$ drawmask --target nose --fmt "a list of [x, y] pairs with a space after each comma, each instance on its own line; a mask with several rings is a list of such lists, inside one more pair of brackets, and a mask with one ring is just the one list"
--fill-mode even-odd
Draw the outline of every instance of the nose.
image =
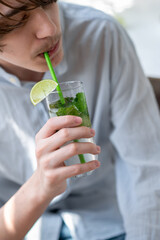
[[41, 8], [36, 8], [34, 14], [33, 20], [32, 18], [33, 23], [32, 27], [35, 26], [35, 34], [38, 39], [41, 39], [53, 36], [56, 34], [57, 28], [56, 24], [54, 22], [51, 18], [51, 16], [45, 12], [45, 10]]

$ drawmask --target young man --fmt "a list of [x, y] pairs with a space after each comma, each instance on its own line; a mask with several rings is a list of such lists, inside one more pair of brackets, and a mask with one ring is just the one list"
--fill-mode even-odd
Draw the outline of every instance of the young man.
[[[110, 239], [119, 240], [155, 240], [160, 239], [160, 207], [159, 202], [160, 176], [160, 117], [151, 86], [142, 71], [131, 42], [123, 29], [110, 17], [98, 11], [88, 8], [62, 3], [58, 5], [56, 1], [38, 0], [27, 1], [8, 0], [0, 2], [0, 37], [1, 48], [0, 57], [0, 132], [1, 136], [0, 143], [0, 202], [2, 207], [0, 211], [0, 240], [26, 239], [33, 240], [65, 239], [88, 240]], [[49, 119], [45, 103], [41, 103], [33, 107], [29, 98], [30, 89], [36, 81], [50, 77], [43, 53], [48, 50], [59, 81], [80, 80], [84, 82], [92, 125], [95, 130], [79, 126], [82, 120], [78, 117], [68, 116]], [[100, 149], [101, 145], [100, 163], [96, 161], [69, 167], [65, 166], [64, 161], [77, 154], [90, 153], [96, 154], [100, 153]], [[96, 144], [73, 143], [63, 146], [67, 141], [95, 135]], [[70, 179], [70, 177], [96, 168], [93, 174], [86, 178]], [[36, 149], [36, 158], [34, 153]]]

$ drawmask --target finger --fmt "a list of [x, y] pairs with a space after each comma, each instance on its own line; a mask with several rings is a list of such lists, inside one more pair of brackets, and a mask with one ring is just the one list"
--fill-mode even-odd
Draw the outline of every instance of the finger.
[[56, 179], [59, 181], [61, 181], [74, 176], [85, 173], [91, 171], [100, 167], [100, 162], [97, 160], [93, 160], [95, 161], [91, 161], [87, 163], [81, 164], [77, 164], [70, 166], [61, 167], [56, 169], [56, 172], [54, 168], [54, 174], [56, 174]]
[[50, 137], [43, 140], [39, 146], [39, 150], [37, 150], [41, 152], [41, 155], [46, 153], [49, 152], [53, 151], [59, 148], [66, 143], [73, 140], [77, 139], [86, 138], [90, 138], [94, 136], [95, 135], [95, 131], [93, 129], [86, 127], [82, 126], [84, 127], [70, 128], [64, 128], [60, 130]]
[[68, 116], [63, 116], [50, 118], [47, 122], [40, 130], [37, 134], [36, 137], [36, 141], [40, 139], [43, 139], [49, 137], [53, 134], [58, 130], [62, 129], [63, 128], [70, 127], [74, 127], [80, 125], [82, 123], [82, 119], [79, 117], [75, 116], [71, 116], [67, 115]]
[[77, 142], [79, 143], [72, 143], [68, 144], [57, 150], [53, 152], [48, 154], [49, 155], [45, 155], [45, 161], [47, 158], [48, 166], [53, 168], [57, 167], [62, 163], [72, 157], [76, 155], [88, 153], [93, 154], [95, 155], [100, 153], [101, 150], [100, 147], [95, 144], [88, 142], [83, 143]]

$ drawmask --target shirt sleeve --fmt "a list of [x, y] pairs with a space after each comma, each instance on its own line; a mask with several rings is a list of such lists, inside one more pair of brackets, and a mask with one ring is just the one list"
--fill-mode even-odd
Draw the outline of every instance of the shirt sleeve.
[[110, 138], [115, 148], [115, 154], [116, 182], [119, 207], [122, 214], [127, 235], [126, 240], [155, 240], [160, 239], [160, 115], [153, 91], [148, 79], [145, 76], [142, 70], [133, 45], [126, 33], [121, 27], [117, 26], [116, 32], [114, 32], [112, 48], [112, 57], [111, 102], [111, 120], [113, 128]]

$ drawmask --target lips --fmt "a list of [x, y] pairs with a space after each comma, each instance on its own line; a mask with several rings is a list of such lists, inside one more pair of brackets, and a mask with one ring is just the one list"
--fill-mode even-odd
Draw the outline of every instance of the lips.
[[57, 51], [59, 47], [59, 39], [58, 41], [55, 45], [51, 47], [46, 50], [45, 50], [41, 53], [37, 56], [39, 56], [44, 58], [44, 52], [48, 52], [48, 53], [50, 57], [54, 56], [54, 55]]

